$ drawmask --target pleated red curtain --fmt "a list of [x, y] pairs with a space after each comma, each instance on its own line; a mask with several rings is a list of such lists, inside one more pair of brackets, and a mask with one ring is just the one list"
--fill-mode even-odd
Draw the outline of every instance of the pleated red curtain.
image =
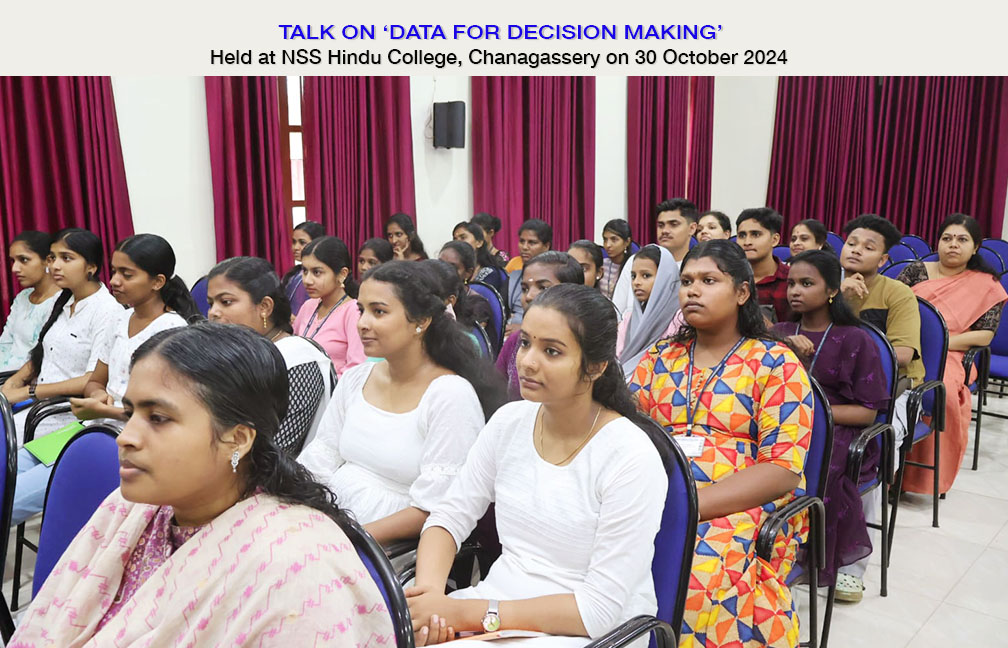
[[284, 213], [282, 165], [288, 163], [281, 155], [279, 105], [276, 77], [206, 77], [205, 81], [214, 207], [217, 260], [243, 255], [263, 257], [272, 263], [281, 275], [294, 264], [290, 241], [290, 222]]
[[22, 230], [31, 229], [53, 232], [71, 226], [86, 228], [98, 235], [108, 256], [118, 241], [134, 233], [111, 81], [110, 77], [0, 77], [0, 242], [0, 306], [5, 316], [18, 286], [13, 285], [9, 270], [7, 243]]
[[528, 218], [541, 218], [554, 228], [554, 249], [565, 249], [574, 240], [592, 237], [594, 223], [595, 167], [595, 79], [591, 77], [473, 77], [471, 82], [472, 96], [472, 155], [474, 211], [491, 213], [501, 219], [504, 236], [495, 239], [495, 244], [513, 255], [517, 253], [517, 229]]
[[685, 197], [697, 204], [704, 211], [710, 207], [712, 162], [713, 156], [713, 117], [714, 95], [714, 77], [692, 77], [690, 99], [691, 104], [690, 121], [690, 140], [688, 179]]
[[337, 235], [346, 242], [353, 257], [366, 238], [384, 236], [383, 223], [393, 213], [404, 212], [415, 216], [415, 195], [410, 106], [409, 77], [305, 77], [302, 106], [305, 158], [306, 218], [324, 224], [328, 232]]

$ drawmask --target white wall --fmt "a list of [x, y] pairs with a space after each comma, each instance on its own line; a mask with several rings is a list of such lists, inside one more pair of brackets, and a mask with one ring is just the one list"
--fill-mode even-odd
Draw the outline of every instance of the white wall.
[[213, 205], [204, 82], [202, 77], [112, 77], [118, 123], [135, 231], [158, 233], [170, 242], [176, 254], [176, 274], [190, 284], [208, 271], [216, 260]]
[[[470, 123], [471, 125], [471, 95], [469, 77], [459, 76], [411, 76], [410, 93], [413, 141], [414, 174], [418, 233], [425, 244], [428, 253], [434, 255], [443, 243], [451, 239], [451, 229], [458, 222], [468, 220], [473, 215]], [[466, 101], [466, 147], [461, 149], [433, 148], [433, 102]]]
[[727, 214], [733, 220], [743, 208], [765, 205], [769, 172], [776, 101], [777, 77], [717, 77], [715, 81], [712, 166], [711, 207]]
[[627, 218], [627, 176], [626, 172], [627, 148], [627, 77], [617, 76], [598, 76], [596, 80], [596, 139], [594, 240], [599, 243], [602, 239], [602, 228], [606, 222], [614, 218]]

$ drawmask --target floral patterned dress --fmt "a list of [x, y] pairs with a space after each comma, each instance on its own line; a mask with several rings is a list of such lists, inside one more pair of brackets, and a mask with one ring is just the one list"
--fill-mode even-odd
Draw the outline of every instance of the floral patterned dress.
[[[792, 351], [781, 343], [747, 338], [727, 359], [719, 375], [714, 368], [692, 368], [693, 435], [704, 438], [703, 452], [690, 460], [698, 490], [760, 463], [773, 463], [801, 475], [811, 435], [813, 401], [807, 372]], [[679, 647], [696, 648], [773, 646], [789, 648], [798, 645], [798, 619], [786, 579], [793, 565], [797, 548], [808, 532], [807, 519], [803, 514], [786, 525], [777, 540], [769, 563], [755, 556], [757, 533], [768, 514], [791, 500], [804, 489], [804, 476], [795, 492], [758, 507], [700, 523]], [[641, 409], [675, 435], [687, 433], [687, 392], [690, 344], [662, 340], [644, 356], [629, 383]]]

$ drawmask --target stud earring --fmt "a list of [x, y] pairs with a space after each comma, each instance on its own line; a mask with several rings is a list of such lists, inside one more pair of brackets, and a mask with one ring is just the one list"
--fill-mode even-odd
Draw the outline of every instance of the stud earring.
[[417, 326], [415, 330], [417, 334], [421, 334], [423, 330], [421, 326]]
[[833, 303], [834, 299], [833, 295], [832, 297], [831, 295], [828, 300], [828, 303], [831, 304]]
[[233, 473], [235, 473], [239, 462], [240, 456], [238, 450], [235, 450], [231, 456], [230, 461]]

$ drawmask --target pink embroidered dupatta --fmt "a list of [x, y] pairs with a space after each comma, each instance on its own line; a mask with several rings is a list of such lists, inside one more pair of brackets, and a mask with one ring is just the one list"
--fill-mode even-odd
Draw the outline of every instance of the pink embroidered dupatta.
[[72, 543], [36, 597], [8, 646], [24, 648], [51, 647], [284, 646], [394, 646], [394, 632], [383, 598], [342, 530], [329, 517], [307, 507], [285, 505], [269, 495], [259, 495], [239, 502], [205, 526], [162, 564], [108, 623], [96, 632], [95, 628], [112, 603], [129, 557], [158, 507], [126, 502], [117, 489], [107, 498]]

